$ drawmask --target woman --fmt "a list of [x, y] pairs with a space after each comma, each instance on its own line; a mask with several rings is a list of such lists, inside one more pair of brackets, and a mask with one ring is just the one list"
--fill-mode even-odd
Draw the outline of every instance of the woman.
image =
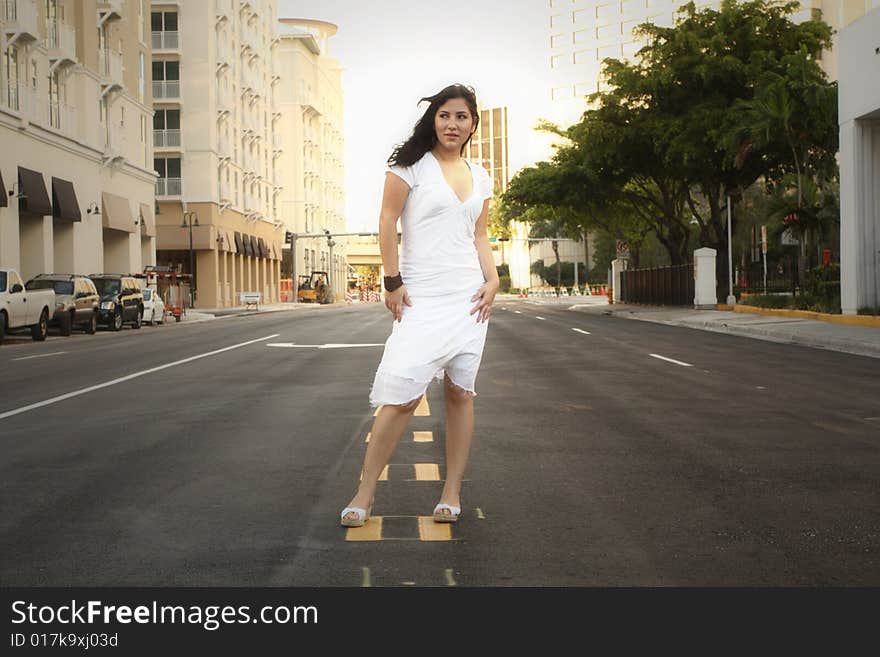
[[[358, 491], [341, 515], [342, 526], [362, 526], [371, 513], [377, 481], [433, 377], [443, 381], [447, 422], [445, 484], [433, 515], [436, 522], [456, 522], [461, 512], [460, 488], [472, 441], [474, 384], [483, 351], [489, 318], [499, 282], [487, 234], [488, 199], [492, 196], [492, 180], [482, 167], [468, 163], [462, 156], [480, 120], [472, 88], [453, 84], [433, 96], [420, 99], [430, 103], [408, 140], [396, 147], [388, 162], [380, 217], [379, 240], [385, 273], [385, 304], [395, 319], [369, 396], [371, 407], [382, 406], [373, 423]], [[402, 248], [398, 265], [396, 224], [401, 218]]]

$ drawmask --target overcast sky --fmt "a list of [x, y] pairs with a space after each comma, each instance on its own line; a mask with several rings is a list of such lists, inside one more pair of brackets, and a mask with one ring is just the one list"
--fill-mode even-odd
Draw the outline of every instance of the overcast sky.
[[546, 0], [473, 0], [451, 4], [425, 0], [279, 0], [279, 17], [323, 19], [339, 26], [338, 34], [329, 40], [329, 55], [338, 59], [343, 70], [344, 118], [347, 217], [349, 230], [377, 230], [385, 161], [395, 144], [406, 138], [426, 105], [416, 106], [418, 99], [437, 92], [448, 84], [461, 83], [474, 86], [481, 107], [509, 105], [510, 157], [511, 170], [545, 157], [547, 140], [533, 135], [531, 128], [537, 117], [545, 115], [548, 94]]

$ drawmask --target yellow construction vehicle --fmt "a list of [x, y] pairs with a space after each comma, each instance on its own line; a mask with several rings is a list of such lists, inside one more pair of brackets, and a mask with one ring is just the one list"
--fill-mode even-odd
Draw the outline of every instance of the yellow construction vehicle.
[[328, 282], [328, 276], [327, 272], [321, 271], [313, 271], [310, 276], [304, 275], [299, 276], [298, 301], [306, 303], [317, 303], [324, 304], [333, 303], [334, 299], [332, 290]]

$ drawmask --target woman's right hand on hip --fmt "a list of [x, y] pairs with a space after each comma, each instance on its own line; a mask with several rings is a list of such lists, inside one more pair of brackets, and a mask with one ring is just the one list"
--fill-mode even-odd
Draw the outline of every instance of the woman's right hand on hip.
[[403, 310], [403, 305], [412, 306], [405, 284], [392, 292], [386, 290], [384, 294], [386, 308], [388, 308], [396, 321], [401, 322]]

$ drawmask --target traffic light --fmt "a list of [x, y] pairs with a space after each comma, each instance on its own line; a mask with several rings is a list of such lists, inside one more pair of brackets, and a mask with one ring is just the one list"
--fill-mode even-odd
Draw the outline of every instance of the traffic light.
[[288, 243], [292, 243], [293, 239], [293, 233], [289, 231], [285, 231], [285, 242]]

